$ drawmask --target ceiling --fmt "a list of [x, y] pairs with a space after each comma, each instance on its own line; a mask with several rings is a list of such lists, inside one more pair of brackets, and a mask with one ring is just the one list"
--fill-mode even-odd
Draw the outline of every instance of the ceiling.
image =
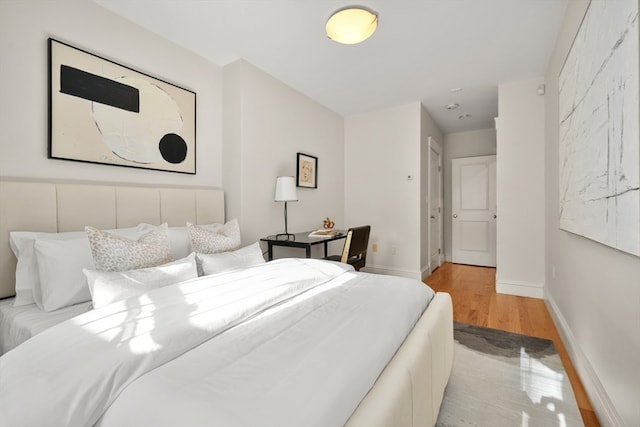
[[[371, 38], [358, 45], [342, 45], [327, 38], [323, 27], [332, 12], [355, 3], [343, 0], [93, 0], [98, 4], [222, 66], [239, 58], [243, 58], [276, 78], [334, 111], [345, 116], [418, 101], [424, 105], [444, 133], [492, 128], [498, 112], [498, 84], [543, 76], [563, 19], [568, 0], [362, 0], [357, 3], [375, 11], [380, 15], [378, 29]], [[456, 110], [447, 110], [446, 106], [453, 103], [460, 104]]]

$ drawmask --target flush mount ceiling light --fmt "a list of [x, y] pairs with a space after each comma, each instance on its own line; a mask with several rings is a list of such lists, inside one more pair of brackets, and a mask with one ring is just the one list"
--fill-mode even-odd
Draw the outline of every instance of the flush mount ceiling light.
[[332, 15], [327, 22], [326, 27], [327, 36], [334, 41], [344, 44], [357, 44], [369, 38], [375, 31], [377, 27], [378, 18], [376, 13], [361, 7], [351, 7], [339, 10]]
[[451, 110], [457, 109], [459, 106], [459, 104], [457, 103], [451, 103], [446, 106], [446, 109]]

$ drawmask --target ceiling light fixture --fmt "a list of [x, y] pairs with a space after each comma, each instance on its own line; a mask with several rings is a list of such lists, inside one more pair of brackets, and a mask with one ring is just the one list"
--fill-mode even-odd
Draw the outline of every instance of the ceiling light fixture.
[[328, 20], [326, 24], [326, 32], [328, 37], [337, 42], [344, 44], [357, 44], [369, 38], [375, 31], [377, 27], [378, 19], [377, 13], [371, 11], [361, 7], [349, 7], [335, 12]]
[[446, 106], [446, 109], [451, 110], [457, 109], [459, 106], [459, 104], [457, 103], [451, 103]]

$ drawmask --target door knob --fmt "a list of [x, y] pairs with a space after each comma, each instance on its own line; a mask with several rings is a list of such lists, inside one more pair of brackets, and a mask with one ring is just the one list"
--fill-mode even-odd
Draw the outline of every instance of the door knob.
[[497, 217], [497, 215], [494, 214], [493, 217], [495, 220]]
[[435, 216], [433, 215], [430, 216], [431, 219], [435, 219]]
[[453, 214], [453, 218], [457, 218], [459, 216], [457, 214]]

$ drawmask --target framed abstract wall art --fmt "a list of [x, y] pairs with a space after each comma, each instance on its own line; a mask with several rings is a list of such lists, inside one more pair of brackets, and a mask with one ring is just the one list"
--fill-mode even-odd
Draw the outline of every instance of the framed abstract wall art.
[[318, 166], [318, 161], [317, 157], [301, 153], [297, 153], [297, 187], [317, 188]]
[[48, 42], [49, 62], [49, 141], [48, 154], [50, 158], [195, 174], [196, 170], [196, 93], [50, 38]]
[[640, 126], [638, 0], [614, 1], [591, 1], [559, 76], [559, 186], [560, 228], [640, 257]]

